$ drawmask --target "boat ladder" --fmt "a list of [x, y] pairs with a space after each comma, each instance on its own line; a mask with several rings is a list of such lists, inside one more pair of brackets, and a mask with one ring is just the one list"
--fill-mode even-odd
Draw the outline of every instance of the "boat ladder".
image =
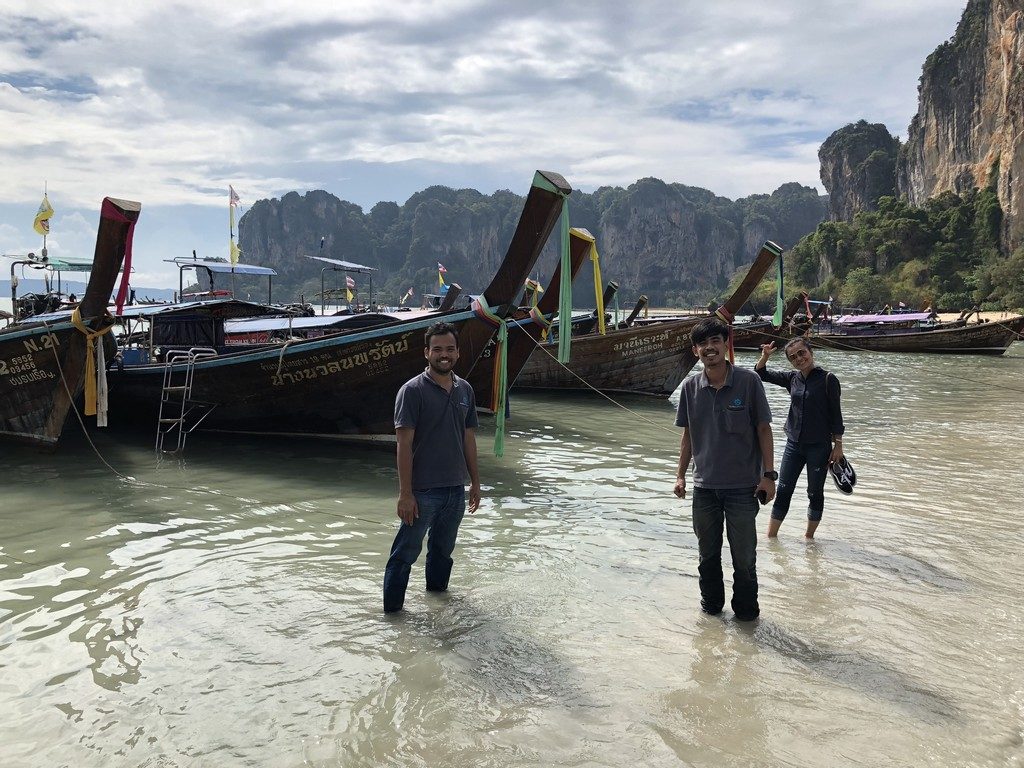
[[[217, 351], [211, 348], [196, 347], [188, 350], [173, 350], [168, 353], [165, 363], [155, 448], [157, 453], [182, 454], [187, 435], [194, 430], [213, 409], [214, 405], [191, 399], [195, 365], [198, 360], [217, 356]], [[173, 434], [175, 446], [172, 450], [166, 447], [166, 438]]]

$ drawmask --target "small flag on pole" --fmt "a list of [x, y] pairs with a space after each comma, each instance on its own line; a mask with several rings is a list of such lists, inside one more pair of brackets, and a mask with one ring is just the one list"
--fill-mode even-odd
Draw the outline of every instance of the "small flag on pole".
[[445, 269], [444, 265], [439, 262], [437, 264], [438, 271], [443, 274], [447, 272], [446, 267]]
[[45, 193], [43, 200], [39, 207], [38, 211], [35, 217], [33, 227], [38, 234], [45, 236], [49, 233], [49, 220], [54, 214], [54, 210], [48, 201], [48, 197]]
[[356, 284], [354, 280], [351, 276], [346, 276], [346, 284], [347, 288], [352, 289], [356, 288]]
[[437, 264], [438, 271], [439, 289], [443, 289], [445, 287], [445, 283], [443, 278], [443, 274], [447, 272], [446, 268], [439, 261]]
[[229, 233], [230, 237], [229, 254], [230, 262], [232, 266], [238, 264], [241, 252], [234, 240], [235, 216], [235, 207], [240, 204], [240, 199], [232, 185], [229, 185]]

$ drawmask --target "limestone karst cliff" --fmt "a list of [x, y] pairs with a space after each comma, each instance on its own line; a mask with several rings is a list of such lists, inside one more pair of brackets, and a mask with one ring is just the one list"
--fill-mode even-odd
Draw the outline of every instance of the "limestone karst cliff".
[[[302, 256], [319, 254], [375, 267], [374, 288], [382, 302], [392, 303], [412, 285], [417, 294], [437, 288], [437, 262], [446, 265], [447, 277], [472, 293], [481, 291], [500, 263], [517, 222], [524, 198], [507, 190], [485, 195], [475, 190], [432, 187], [413, 195], [403, 206], [393, 202], [377, 203], [367, 215], [358, 207], [323, 191], [287, 194], [283, 198], [259, 201], [240, 219], [240, 243], [245, 261], [274, 267], [279, 273], [274, 290], [279, 299], [312, 298], [320, 289], [321, 264]], [[617, 280], [624, 303], [630, 303], [643, 292], [656, 304], [681, 305], [717, 297], [737, 269], [749, 263], [765, 238], [789, 247], [824, 219], [826, 206], [816, 190], [789, 182], [770, 194], [730, 200], [703, 189], [646, 178], [626, 187], [603, 187], [592, 193], [573, 192], [569, 206], [572, 225], [587, 228], [596, 236], [605, 280]], [[555, 243], [550, 241], [535, 273], [544, 281], [551, 275], [557, 259]], [[589, 267], [577, 283], [578, 306], [594, 305]]]
[[961, 192], [993, 183], [1004, 213], [1002, 239], [1007, 253], [1024, 243], [1024, 57], [1024, 0], [969, 0], [954, 36], [935, 50], [925, 62], [919, 88], [919, 109], [910, 126], [898, 173], [898, 188], [916, 206], [944, 191]]
[[820, 172], [821, 179], [829, 195], [829, 218], [833, 221], [849, 221], [860, 210], [875, 210], [880, 196], [896, 194], [896, 167], [900, 146], [899, 140], [891, 135], [883, 124], [871, 124], [862, 120], [834, 131], [819, 148]]

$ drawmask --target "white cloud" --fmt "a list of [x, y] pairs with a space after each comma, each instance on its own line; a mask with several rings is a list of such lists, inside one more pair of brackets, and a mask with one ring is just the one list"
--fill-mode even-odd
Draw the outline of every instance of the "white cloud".
[[[105, 193], [143, 201], [145, 207], [200, 206], [221, 217], [228, 182], [249, 202], [295, 189], [325, 188], [368, 208], [375, 200], [360, 196], [384, 163], [418, 163], [449, 168], [464, 186], [476, 186], [481, 173], [514, 190], [524, 186], [537, 166], [562, 171], [575, 186], [624, 185], [646, 175], [699, 186], [732, 197], [771, 190], [789, 180], [818, 184], [816, 148], [833, 130], [862, 117], [902, 134], [916, 108], [917, 79], [925, 56], [954, 31], [964, 0], [870, 0], [860, 3], [803, 0], [707, 2], [684, 0], [630, 4], [602, 0], [554, 4], [537, 0], [508, 4], [477, 2], [259, 2], [215, 7], [193, 0], [164, 4], [136, 3], [111, 14], [103, 5], [62, 0], [41, 4], [15, 0], [0, 9], [0, 92], [0, 148], [6, 163], [0, 203], [35, 207], [44, 180], [65, 209], [94, 210]], [[164, 253], [194, 244], [152, 244]], [[0, 246], [13, 239], [0, 228]], [[341, 187], [354, 166], [360, 173]]]

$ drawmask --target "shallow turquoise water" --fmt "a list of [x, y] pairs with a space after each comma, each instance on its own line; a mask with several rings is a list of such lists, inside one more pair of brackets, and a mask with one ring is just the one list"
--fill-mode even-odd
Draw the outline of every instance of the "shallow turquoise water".
[[[484, 507], [464, 524], [450, 594], [439, 598], [420, 591], [422, 568], [415, 569], [405, 615], [386, 619], [380, 612], [380, 578], [394, 529], [395, 470], [392, 454], [323, 442], [245, 441], [210, 434], [191, 438], [185, 464], [154, 460], [150, 437], [94, 436], [101, 455], [130, 482], [104, 468], [71, 424], [61, 453], [48, 457], [3, 447], [0, 457], [0, 749], [3, 766], [592, 765], [1024, 765], [1024, 681], [1020, 661], [1024, 622], [1020, 601], [1024, 435], [1018, 418], [1024, 390], [1024, 344], [1000, 359], [820, 353], [819, 361], [843, 379], [849, 453], [861, 480], [851, 498], [829, 491], [818, 541], [803, 542], [799, 495], [778, 541], [759, 546], [763, 618], [754, 628], [698, 613], [696, 550], [687, 505], [671, 496], [678, 442], [671, 403], [640, 399], [613, 406], [596, 397], [515, 396], [505, 458], [489, 456], [491, 428], [481, 428]], [[785, 392], [770, 388], [772, 407], [784, 418]]]

